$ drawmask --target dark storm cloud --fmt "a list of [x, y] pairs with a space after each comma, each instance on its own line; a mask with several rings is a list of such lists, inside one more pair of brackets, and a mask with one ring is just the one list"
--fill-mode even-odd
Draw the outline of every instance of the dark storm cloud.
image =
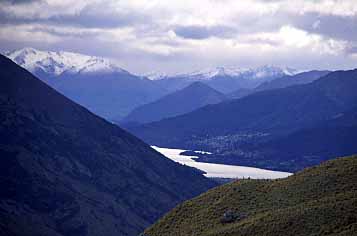
[[198, 39], [198, 40], [202, 39], [206, 39], [212, 37], [225, 38], [230, 37], [234, 35], [234, 29], [224, 26], [204, 27], [206, 26], [179, 26], [174, 29], [174, 32], [179, 36], [183, 38], [192, 39]]

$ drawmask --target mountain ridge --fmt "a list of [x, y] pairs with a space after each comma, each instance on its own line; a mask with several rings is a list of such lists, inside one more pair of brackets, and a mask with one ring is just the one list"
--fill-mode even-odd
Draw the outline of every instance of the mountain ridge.
[[[312, 164], [317, 164], [321, 161], [332, 157], [323, 153], [331, 153], [335, 155], [346, 154], [331, 149], [342, 150], [336, 145], [326, 145], [326, 143], [333, 144], [333, 127], [329, 129], [329, 135], [324, 136], [323, 129], [319, 126], [354, 108], [357, 103], [357, 97], [355, 91], [357, 87], [357, 70], [333, 72], [311, 83], [284, 88], [259, 92], [234, 100], [229, 100], [223, 103], [206, 106], [189, 113], [175, 117], [127, 129], [152, 145], [193, 150], [202, 150], [215, 153], [198, 160], [226, 164], [254, 166], [261, 168], [289, 171], [293, 172]], [[306, 153], [302, 156], [290, 154], [279, 153], [278, 157], [276, 150], [260, 148], [263, 143], [286, 138], [291, 134], [304, 130], [308, 132], [315, 132], [314, 137], [330, 138], [323, 143], [316, 143], [320, 147], [324, 147], [327, 152]], [[344, 137], [354, 137], [353, 132], [338, 124], [339, 130], [347, 133]], [[302, 140], [300, 135], [294, 136], [294, 140]]]
[[45, 51], [32, 48], [25, 48], [7, 52], [4, 54], [19, 65], [36, 74], [36, 72], [41, 73], [46, 73], [50, 76], [59, 76], [62, 74], [71, 74], [94, 73], [118, 73], [129, 74], [129, 72], [121, 68], [116, 64], [106, 59], [98, 57], [85, 55], [78, 53], [63, 51]]
[[215, 104], [223, 101], [226, 99], [225, 95], [219, 92], [205, 84], [201, 82], [197, 81], [184, 88], [173, 93], [167, 95], [151, 103], [140, 106], [133, 110], [127, 117], [122, 120], [123, 123], [128, 122], [142, 123], [146, 123], [156, 121], [167, 118], [172, 117], [190, 112], [196, 109], [204, 106], [210, 104]]
[[313, 71], [308, 71], [292, 75], [289, 75], [270, 81], [264, 83], [255, 88], [255, 91], [259, 91], [275, 89], [288, 87], [290, 86], [302, 84], [307, 84], [312, 82], [326, 75], [332, 71], [324, 70], [321, 71], [317, 70], [311, 70]]
[[0, 151], [1, 155], [0, 176], [1, 187], [0, 194], [0, 229], [6, 235], [55, 235], [59, 236], [90, 235], [136, 235], [152, 222], [179, 202], [206, 190], [216, 184], [203, 177], [199, 171], [175, 163], [152, 149], [146, 144], [117, 126], [106, 121], [68, 99], [7, 58], [0, 56], [0, 75], [1, 79], [0, 94]]
[[175, 75], [167, 76], [165, 77], [171, 78], [169, 77], [176, 78], [174, 77], [181, 78], [186, 78], [194, 80], [210, 80], [216, 77], [221, 77], [226, 76], [234, 78], [236, 77], [240, 77], [248, 79], [260, 79], [266, 77], [278, 77], [282, 75], [293, 75], [297, 73], [297, 70], [286, 67], [280, 67], [268, 65], [261, 66], [252, 68], [242, 68], [230, 66], [230, 67], [219, 66], [214, 68], [209, 68], [201, 70], [189, 72], [190, 73], [180, 73]]
[[[341, 106], [342, 110], [353, 104], [357, 99], [352, 90], [357, 86], [357, 69], [349, 71], [339, 71], [331, 73], [324, 77], [306, 85], [298, 85], [286, 88], [259, 92], [236, 100], [232, 100], [219, 104], [207, 106], [187, 114], [183, 115], [160, 122], [154, 122], [151, 124], [143, 125], [143, 130], [151, 125], [160, 130], [159, 125], [169, 125], [171, 123], [176, 125], [180, 122], [185, 122], [193, 125], [199, 120], [200, 124], [195, 135], [199, 135], [200, 129], [204, 127], [217, 127], [222, 124], [220, 131], [216, 130], [215, 133], [223, 134], [227, 132], [235, 131], [235, 129], [246, 130], [259, 129], [264, 130], [268, 130], [274, 127], [274, 124], [265, 122], [263, 118], [262, 113], [270, 117], [270, 113], [275, 112], [272, 108], [284, 114], [286, 121], [298, 124], [302, 122], [312, 122], [313, 117], [302, 117], [306, 121], [302, 120], [288, 119], [293, 114], [287, 111], [285, 107], [288, 107], [296, 101], [300, 103], [297, 108], [291, 107], [292, 111], [296, 109], [304, 109], [322, 119], [327, 119], [330, 113], [333, 115], [333, 109], [337, 106]], [[309, 95], [306, 102], [312, 103], [309, 105], [319, 104], [326, 104], [327, 111], [323, 107], [319, 108], [326, 113], [327, 117], [317, 114], [315, 110], [306, 106], [302, 100], [301, 94]], [[229, 114], [219, 116], [221, 120], [216, 120], [215, 118], [202, 120], [199, 116], [210, 117], [216, 117], [216, 114], [224, 114], [223, 111], [229, 111]], [[290, 126], [281, 121], [275, 124], [276, 128], [283, 129]], [[283, 97], [292, 97], [289, 99], [283, 99]], [[241, 124], [238, 119], [245, 122]], [[243, 120], [243, 114], [247, 119]]]
[[6, 54], [7, 56], [21, 66], [33, 72], [36, 76], [56, 90], [100, 116], [109, 120], [119, 119], [126, 115], [135, 107], [155, 100], [167, 93], [166, 89], [154, 84], [148, 79], [136, 76], [121, 68], [116, 64], [107, 59], [64, 51], [56, 52], [36, 50], [29, 48], [25, 49]]

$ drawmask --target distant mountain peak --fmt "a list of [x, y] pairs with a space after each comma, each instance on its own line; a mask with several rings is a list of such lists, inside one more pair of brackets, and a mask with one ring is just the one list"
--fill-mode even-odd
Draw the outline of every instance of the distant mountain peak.
[[150, 71], [152, 72], [145, 73], [139, 76], [141, 77], [148, 78], [146, 79], [153, 80], [158, 80], [167, 78], [169, 75], [163, 72], [154, 71]]
[[196, 81], [192, 83], [185, 88], [192, 87], [207, 87], [211, 88], [209, 86], [200, 81]]
[[162, 119], [176, 116], [181, 115], [210, 104], [216, 104], [221, 102], [226, 99], [225, 95], [211, 87], [200, 81], [196, 81], [184, 88], [167, 95], [153, 102], [140, 106], [135, 109], [126, 117], [121, 121], [125, 124], [136, 123], [147, 123], [162, 120]]
[[32, 72], [41, 71], [54, 76], [58, 76], [64, 73], [78, 74], [89, 73], [129, 73], [121, 68], [115, 63], [107, 59], [103, 58], [76, 53], [63, 51], [46, 51], [34, 49], [34, 48], [27, 47], [24, 48], [8, 52], [5, 53], [5, 55], [19, 65]]
[[238, 77], [248, 79], [258, 79], [270, 77], [274, 77], [274, 78], [282, 76], [291, 75], [295, 75], [300, 71], [287, 67], [280, 67], [268, 65], [263, 66], [254, 68], [245, 68], [230, 66], [221, 66], [190, 72], [192, 73], [174, 75], [173, 77], [182, 77], [189, 78], [195, 80], [210, 80], [216, 77], [226, 76], [227, 77]]
[[281, 67], [270, 65], [266, 65], [258, 67], [250, 68], [228, 66], [218, 66], [216, 67], [203, 69], [185, 73], [175, 73], [171, 74], [158, 71], [153, 71], [139, 75], [142, 77], [147, 78], [151, 80], [158, 80], [174, 78], [187, 78], [193, 80], [210, 80], [220, 76], [233, 77], [241, 77], [249, 79], [258, 79], [268, 77], [276, 77], [290, 75], [294, 75], [298, 73], [303, 72], [289, 67]]
[[186, 87], [181, 90], [181, 91], [198, 90], [202, 92], [203, 91], [214, 91], [216, 93], [222, 94], [223, 96], [223, 94], [211, 87], [203, 82], [199, 81], [196, 81], [192, 83]]

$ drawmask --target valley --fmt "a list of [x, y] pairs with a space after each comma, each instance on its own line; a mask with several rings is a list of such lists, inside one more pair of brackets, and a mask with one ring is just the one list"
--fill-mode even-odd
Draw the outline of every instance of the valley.
[[340, 155], [351, 155], [357, 152], [356, 133], [357, 118], [356, 111], [357, 97], [355, 91], [357, 87], [357, 70], [332, 72], [310, 83], [291, 86], [283, 88], [257, 92], [244, 97], [206, 106], [185, 114], [155, 122], [129, 127], [128, 130], [152, 145], [185, 149], [212, 151], [213, 155], [200, 155], [199, 161], [232, 165], [249, 166], [279, 171], [295, 172]]
[[[107, 235], [136, 235], [146, 228], [147, 235], [172, 235], [161, 228], [166, 219], [176, 212], [176, 205], [201, 194], [205, 196], [227, 186], [245, 185], [249, 186], [243, 193], [244, 197], [261, 199], [260, 190], [253, 190], [258, 185], [269, 189], [272, 181], [288, 181], [327, 160], [357, 153], [357, 95], [357, 70], [339, 71], [316, 71], [298, 72], [292, 69], [265, 66], [253, 69], [221, 68], [171, 76], [147, 77], [137, 76], [103, 59], [65, 52], [58, 53], [24, 49], [7, 54], [11, 59], [39, 76], [40, 80], [5, 57], [1, 57], [0, 72], [2, 77], [0, 150], [4, 168], [0, 180], [4, 186], [16, 186], [0, 194], [0, 228], [4, 228], [7, 234], [22, 235], [30, 228], [25, 222], [17, 229], [13, 223], [32, 218], [37, 226], [29, 231], [31, 235], [40, 233], [66, 235], [102, 235], [101, 219], [105, 219]], [[183, 232], [196, 235], [206, 231], [199, 227], [207, 227], [205, 222], [196, 222], [193, 228]], [[256, 211], [245, 213], [235, 207], [239, 218]], [[221, 231], [208, 231], [209, 235], [219, 235]], [[28, 202], [34, 202], [30, 210], [26, 209]], [[284, 201], [291, 201], [291, 195], [283, 197]], [[173, 235], [183, 235], [172, 229]], [[104, 197], [106, 203], [99, 204], [94, 202], [100, 202]], [[120, 218], [122, 224], [112, 223]], [[216, 212], [209, 220], [217, 218]], [[74, 99], [81, 107], [67, 98]], [[17, 174], [21, 176], [21, 181], [16, 179]], [[54, 213], [69, 208], [63, 213]], [[271, 197], [270, 203], [278, 199]], [[261, 217], [262, 212], [252, 218]], [[226, 232], [224, 224], [221, 232]], [[174, 215], [175, 220], [182, 217]], [[89, 197], [93, 202], [86, 202]], [[131, 220], [124, 220], [128, 215]]]
[[357, 0], [243, 0], [198, 0], [194, 1], [166, 0], [145, 1], [85, 0], [1, 0], [0, 5], [0, 236], [357, 236]]

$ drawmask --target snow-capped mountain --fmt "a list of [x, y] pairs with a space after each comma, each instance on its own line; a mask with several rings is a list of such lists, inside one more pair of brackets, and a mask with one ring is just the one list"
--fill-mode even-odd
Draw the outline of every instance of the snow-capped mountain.
[[253, 89], [263, 83], [282, 77], [299, 73], [300, 72], [294, 69], [272, 66], [260, 66], [262, 67], [252, 68], [228, 67], [218, 67], [210, 69], [201, 70], [188, 73], [175, 74], [158, 77], [151, 77], [156, 79], [155, 83], [159, 84], [163, 87], [171, 91], [176, 91], [183, 88], [196, 81], [200, 81], [223, 93], [230, 93], [239, 89]]
[[195, 80], [210, 80], [216, 77], [237, 77], [247, 79], [258, 79], [271, 78], [275, 78], [287, 75], [293, 75], [298, 73], [298, 71], [294, 69], [288, 68], [284, 68], [273, 66], [261, 66], [263, 67], [252, 68], [248, 68], [226, 67], [218, 67], [211, 69], [200, 70], [185, 74], [181, 74], [172, 76], [178, 78], [187, 78]]
[[24, 48], [21, 49], [5, 53], [5, 55], [19, 65], [36, 74], [40, 72], [50, 74], [48, 75], [58, 76], [65, 73], [73, 74], [98, 73], [129, 73], [124, 70], [114, 63], [106, 59], [97, 57], [91, 56], [70, 52], [61, 51], [57, 52], [51, 51], [44, 51], [31, 48]]
[[152, 72], [146, 73], [145, 73], [139, 76], [146, 78], [150, 80], [158, 80], [165, 79], [169, 77], [169, 75], [163, 72], [153, 71]]
[[75, 53], [62, 51], [57, 52], [37, 50], [32, 48], [26, 48], [17, 50], [4, 54], [9, 58], [22, 67], [30, 71], [37, 77], [50, 86], [69, 98], [87, 108], [98, 115], [111, 120], [117, 120], [126, 115], [133, 109], [138, 106], [151, 102], [166, 94], [165, 90], [147, 79], [132, 74], [121, 68], [114, 62], [107, 59]]

